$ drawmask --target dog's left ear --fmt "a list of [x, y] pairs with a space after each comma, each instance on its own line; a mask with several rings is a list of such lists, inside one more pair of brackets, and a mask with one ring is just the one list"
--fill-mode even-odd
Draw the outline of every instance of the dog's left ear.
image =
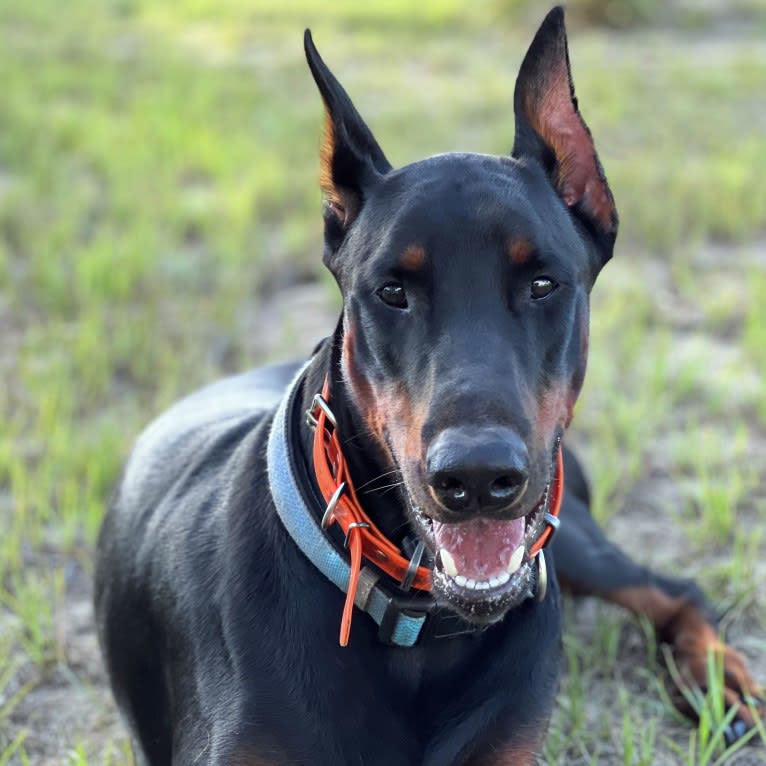
[[555, 7], [545, 18], [524, 59], [517, 79], [514, 96], [515, 138], [512, 154], [515, 158], [533, 157], [543, 166], [559, 196], [592, 236], [597, 247], [599, 259], [595, 273], [611, 258], [618, 228], [618, 218], [613, 197], [595, 149], [590, 131], [579, 112], [570, 70], [563, 8]]
[[325, 105], [326, 113], [325, 129], [321, 149], [320, 185], [324, 194], [326, 207], [325, 216], [327, 245], [332, 249], [336, 249], [342, 241], [346, 232], [357, 216], [364, 202], [366, 190], [374, 184], [378, 178], [391, 170], [391, 166], [377, 142], [357, 111], [348, 95], [321, 58], [307, 28], [304, 38], [306, 58]]

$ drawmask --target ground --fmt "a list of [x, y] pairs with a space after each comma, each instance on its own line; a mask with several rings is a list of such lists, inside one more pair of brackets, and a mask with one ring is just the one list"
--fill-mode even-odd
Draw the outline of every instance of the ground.
[[[135, 436], [150, 417], [183, 393], [222, 374], [279, 358], [304, 356], [334, 325], [338, 303], [334, 285], [322, 272], [317, 170], [321, 109], [301, 56], [301, 30], [310, 24], [318, 47], [349, 90], [395, 165], [450, 148], [501, 153], [512, 144], [512, 79], [541, 14], [540, 5], [494, 1], [468, 14], [457, 0], [382, 4], [285, 2], [272, 6], [238, 0], [177, 2], [71, 0], [64, 15], [54, 0], [6, 0], [0, 7], [0, 334], [0, 627], [0, 764], [130, 764], [126, 739], [103, 679], [90, 606], [93, 544], [108, 493]], [[748, 657], [755, 676], [766, 681], [766, 566], [763, 531], [766, 514], [766, 313], [765, 184], [766, 6], [755, 0], [732, 4], [589, 2], [570, 8], [570, 51], [581, 107], [592, 129], [620, 209], [622, 225], [616, 254], [594, 288], [590, 370], [569, 439], [590, 466], [599, 520], [632, 555], [668, 572], [696, 577], [719, 609], [728, 639]], [[724, 751], [715, 709], [695, 728], [677, 718], [667, 703], [652, 635], [617, 610], [579, 599], [567, 603], [566, 669], [543, 764], [766, 764], [766, 732], [738, 752]]]

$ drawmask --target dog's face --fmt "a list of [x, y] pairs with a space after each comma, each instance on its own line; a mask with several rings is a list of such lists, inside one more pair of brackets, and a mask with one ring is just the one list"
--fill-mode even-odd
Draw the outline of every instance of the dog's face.
[[598, 272], [611, 255], [618, 224], [614, 204], [587, 129], [577, 111], [570, 80], [562, 12], [557, 8], [546, 18], [522, 65], [515, 92], [516, 139], [511, 157], [447, 153], [393, 171], [372, 135], [307, 38], [307, 57], [327, 106], [327, 127], [322, 155], [322, 183], [326, 199], [326, 263], [335, 274], [344, 296], [342, 372], [354, 404], [393, 470], [401, 473], [403, 500], [412, 524], [434, 555], [434, 590], [437, 597], [469, 620], [495, 622], [534, 588], [535, 568], [527, 553], [543, 529], [558, 448], [583, 381], [587, 354], [589, 291]]

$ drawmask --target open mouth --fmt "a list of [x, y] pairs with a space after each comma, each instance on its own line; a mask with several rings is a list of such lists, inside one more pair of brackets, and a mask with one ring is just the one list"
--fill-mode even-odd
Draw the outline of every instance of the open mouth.
[[470, 621], [489, 623], [500, 620], [509, 609], [534, 594], [537, 582], [536, 552], [530, 556], [530, 552], [546, 526], [545, 516], [551, 501], [551, 481], [549, 481], [536, 505], [526, 515], [516, 519], [498, 520], [480, 517], [457, 523], [443, 523], [429, 518], [416, 509], [415, 514], [422, 534], [434, 553], [433, 586], [438, 599]]

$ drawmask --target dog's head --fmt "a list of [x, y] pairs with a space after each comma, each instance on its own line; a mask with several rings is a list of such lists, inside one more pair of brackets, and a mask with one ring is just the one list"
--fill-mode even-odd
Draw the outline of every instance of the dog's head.
[[394, 470], [401, 472], [403, 500], [412, 524], [435, 556], [434, 587], [436, 595], [464, 617], [479, 622], [495, 622], [534, 588], [534, 568], [527, 552], [542, 529], [558, 448], [583, 382], [587, 358], [589, 294], [598, 272], [611, 256], [617, 230], [615, 206], [588, 129], [579, 114], [571, 80], [562, 10], [556, 7], [544, 20], [523, 62], [514, 92], [515, 140], [511, 156], [446, 153], [394, 170], [370, 131], [306, 34], [306, 56], [326, 106], [326, 127], [321, 156], [321, 184], [325, 197], [325, 260], [344, 294], [342, 372], [353, 403]]

